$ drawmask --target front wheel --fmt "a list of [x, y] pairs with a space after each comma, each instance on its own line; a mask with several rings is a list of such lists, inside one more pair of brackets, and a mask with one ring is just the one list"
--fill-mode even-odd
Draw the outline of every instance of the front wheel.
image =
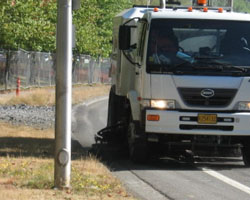
[[243, 161], [246, 167], [250, 167], [250, 137], [248, 136], [249, 137], [245, 137], [242, 139], [242, 143], [243, 147], [241, 148], [242, 158], [243, 156]]
[[247, 142], [246, 141], [241, 150], [242, 152], [243, 161], [246, 167], [250, 167], [250, 144]]
[[130, 121], [128, 129], [128, 141], [129, 155], [131, 160], [136, 163], [144, 163], [147, 161], [148, 157], [148, 147], [145, 135], [140, 128], [139, 125], [131, 120]]

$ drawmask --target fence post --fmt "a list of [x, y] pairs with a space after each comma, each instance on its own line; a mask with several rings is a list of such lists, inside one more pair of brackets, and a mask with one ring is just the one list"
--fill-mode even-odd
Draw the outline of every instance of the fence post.
[[10, 55], [9, 56], [10, 52], [9, 49], [6, 54], [6, 59], [5, 74], [5, 90], [9, 89], [8, 88], [8, 83], [9, 69]]
[[94, 59], [92, 58], [90, 58], [89, 69], [88, 84], [91, 85], [92, 85], [93, 81], [93, 71]]
[[39, 52], [38, 61], [38, 63], [36, 63], [38, 68], [38, 75], [37, 73], [38, 77], [38, 84], [39, 88], [41, 85], [40, 81], [41, 83], [40, 71], [41, 73], [41, 55], [42, 57], [41, 52]]

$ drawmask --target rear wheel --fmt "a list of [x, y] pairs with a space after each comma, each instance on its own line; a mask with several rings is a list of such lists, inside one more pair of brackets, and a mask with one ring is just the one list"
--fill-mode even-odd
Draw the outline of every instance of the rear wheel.
[[145, 135], [142, 131], [138, 123], [136, 123], [131, 120], [130, 121], [128, 128], [128, 142], [129, 154], [130, 158], [133, 162], [140, 163], [144, 163], [147, 161], [148, 157], [148, 147]]

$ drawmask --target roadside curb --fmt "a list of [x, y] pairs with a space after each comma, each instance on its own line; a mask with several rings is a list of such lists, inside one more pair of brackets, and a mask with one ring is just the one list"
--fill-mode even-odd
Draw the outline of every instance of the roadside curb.
[[113, 172], [111, 171], [112, 174], [120, 180], [122, 180], [123, 183], [126, 189], [137, 198], [138, 198], [142, 200], [150, 200], [154, 199], [161, 200], [170, 200], [170, 199], [163, 195], [158, 191], [156, 190], [146, 182], [142, 180], [132, 172], [130, 171], [125, 171]]
[[73, 108], [79, 106], [88, 106], [95, 103], [103, 100], [107, 100], [108, 98], [108, 96], [98, 96], [100, 97], [96, 97], [88, 99], [81, 103], [74, 106], [73, 107]]

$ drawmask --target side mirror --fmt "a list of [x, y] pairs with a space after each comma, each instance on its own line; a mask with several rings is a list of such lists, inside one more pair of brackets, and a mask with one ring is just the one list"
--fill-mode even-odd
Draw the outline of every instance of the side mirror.
[[120, 25], [119, 32], [119, 49], [122, 50], [126, 50], [130, 49], [131, 45], [130, 47], [131, 37], [131, 28], [130, 26], [122, 25], [121, 27]]

